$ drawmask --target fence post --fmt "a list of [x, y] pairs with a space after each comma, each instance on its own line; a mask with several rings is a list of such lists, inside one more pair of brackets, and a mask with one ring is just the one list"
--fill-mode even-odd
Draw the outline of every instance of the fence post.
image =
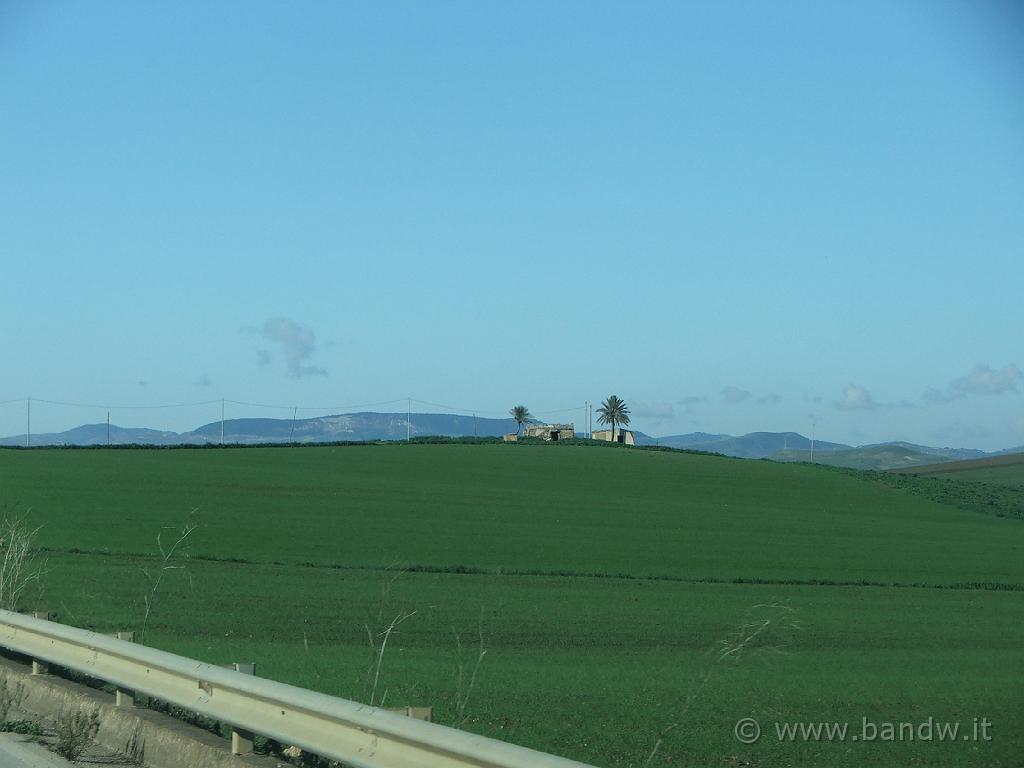
[[[32, 662], [32, 675], [43, 675], [48, 673], [48, 667], [46, 663], [33, 659]], [[45, 620], [50, 620], [50, 615], [49, 611], [33, 612], [34, 618]]]
[[[122, 707], [132, 707], [135, 705], [134, 696], [134, 691], [117, 687], [115, 693], [115, 706]], [[134, 642], [134, 631], [120, 631], [111, 635], [117, 639], [129, 642]]]
[[[231, 736], [231, 749], [233, 755], [248, 755], [253, 753], [254, 743], [254, 735], [251, 731], [243, 730], [232, 725]], [[255, 663], [234, 663], [228, 666], [235, 671], [245, 674], [255, 675]]]

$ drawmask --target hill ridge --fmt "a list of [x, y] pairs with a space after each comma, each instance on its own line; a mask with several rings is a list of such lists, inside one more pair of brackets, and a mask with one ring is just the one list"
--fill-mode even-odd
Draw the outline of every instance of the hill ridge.
[[[207, 445], [220, 443], [222, 428], [225, 443], [248, 445], [275, 443], [317, 443], [351, 441], [403, 440], [409, 437], [497, 437], [517, 430], [512, 418], [494, 418], [441, 413], [392, 413], [368, 411], [348, 414], [335, 414], [299, 419], [260, 417], [242, 417], [208, 422], [192, 430], [183, 432], [101, 423], [84, 424], [61, 432], [32, 434], [31, 446], [176, 445]], [[655, 437], [634, 429], [637, 445], [658, 446], [720, 454], [740, 458], [782, 461], [809, 461], [812, 440], [797, 432], [754, 431], [738, 436], [721, 433], [697, 432]], [[901, 441], [855, 446], [821, 440], [814, 440], [814, 462], [861, 469], [893, 469], [1001, 455], [1010, 451], [987, 453], [975, 449], [937, 448]], [[0, 446], [22, 446], [26, 444], [26, 434], [0, 438]]]

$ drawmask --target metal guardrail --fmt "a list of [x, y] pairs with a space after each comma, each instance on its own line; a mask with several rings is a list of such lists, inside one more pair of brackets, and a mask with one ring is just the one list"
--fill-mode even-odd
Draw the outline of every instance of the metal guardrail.
[[443, 726], [409, 718], [363, 704], [256, 677], [92, 632], [0, 609], [0, 644], [18, 653], [67, 668], [127, 689], [142, 693], [321, 756], [361, 768], [593, 768], [584, 764]]

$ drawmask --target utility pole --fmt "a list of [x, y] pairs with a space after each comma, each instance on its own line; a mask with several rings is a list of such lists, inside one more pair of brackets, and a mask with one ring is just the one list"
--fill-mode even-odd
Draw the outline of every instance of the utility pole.
[[108, 409], [107, 413], [106, 426], [106, 438], [107, 446], [110, 447], [110, 413]]
[[411, 398], [407, 398], [407, 442], [411, 441]]
[[475, 412], [473, 415], [474, 435], [474, 437], [477, 437], [477, 417]]
[[224, 430], [225, 408], [225, 401], [222, 397], [221, 408], [221, 417], [220, 440], [220, 444], [223, 445], [224, 443]]
[[294, 431], [297, 415], [297, 406], [293, 408], [293, 416], [289, 440], [291, 442], [293, 439]]
[[26, 448], [30, 447], [31, 433], [31, 399], [30, 397], [26, 399], [27, 409], [27, 416], [26, 439]]
[[812, 430], [810, 452], [810, 462], [813, 463], [814, 461], [814, 446], [815, 440], [816, 420], [812, 419]]

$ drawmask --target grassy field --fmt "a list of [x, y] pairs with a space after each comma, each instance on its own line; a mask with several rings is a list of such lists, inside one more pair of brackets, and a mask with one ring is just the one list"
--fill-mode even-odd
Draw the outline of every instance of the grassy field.
[[1024, 461], [1013, 466], [982, 468], [961, 471], [955, 474], [936, 474], [935, 477], [945, 477], [959, 481], [987, 483], [1001, 485], [1006, 485], [1017, 489], [1024, 490]]
[[999, 485], [1005, 485], [1018, 489], [1024, 489], [1024, 454], [1017, 453], [974, 460], [931, 465], [905, 470], [906, 472], [921, 476], [954, 479], [959, 481], [987, 483]]
[[[213, 662], [256, 660], [261, 675], [357, 699], [435, 706], [436, 720], [604, 766], [642, 766], [663, 731], [672, 725], [651, 765], [777, 766], [860, 765], [1009, 766], [1024, 753], [1024, 655], [1019, 638], [1024, 614], [1024, 521], [955, 507], [854, 472], [677, 453], [573, 446], [402, 445], [210, 450], [0, 451], [0, 502], [8, 514], [29, 514], [51, 563], [43, 602], [66, 623], [106, 630], [141, 627], [149, 574], [159, 568], [157, 533], [167, 544], [190, 516], [199, 525], [156, 595], [146, 643]], [[930, 718], [970, 725], [975, 717], [992, 720], [991, 741], [791, 742], [776, 738], [773, 722], [850, 722], [923, 722]], [[394, 619], [410, 614], [390, 637], [375, 691], [372, 644]], [[737, 742], [732, 727], [742, 717], [759, 718], [765, 736], [754, 746]], [[716, 662], [715, 650], [754, 634], [735, 659]], [[466, 701], [467, 688], [481, 648], [487, 650]]]
[[1024, 452], [1017, 452], [963, 460], [939, 462], [912, 468], [897, 469], [893, 471], [911, 473], [916, 475], [947, 474], [984, 469], [1006, 469], [1015, 474], [1024, 464]]

